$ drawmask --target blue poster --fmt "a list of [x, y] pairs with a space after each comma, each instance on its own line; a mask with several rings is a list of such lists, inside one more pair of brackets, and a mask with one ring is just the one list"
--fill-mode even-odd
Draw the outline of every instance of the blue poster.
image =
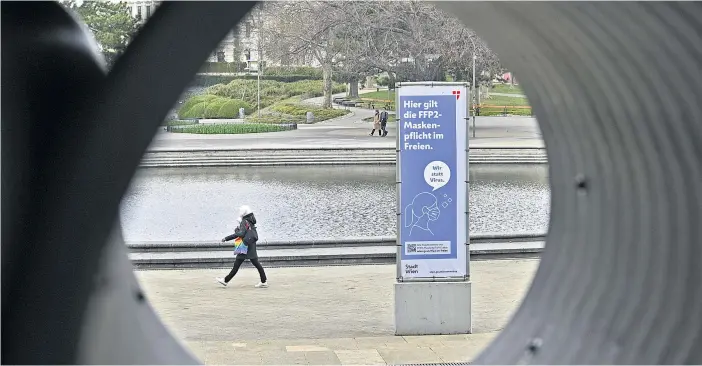
[[398, 230], [401, 244], [401, 277], [452, 277], [465, 275], [466, 269], [465, 227], [466, 169], [466, 153], [464, 127], [464, 115], [457, 115], [464, 110], [465, 100], [459, 100], [455, 92], [447, 95], [399, 95], [399, 118], [398, 133], [400, 156], [400, 192], [401, 226]]

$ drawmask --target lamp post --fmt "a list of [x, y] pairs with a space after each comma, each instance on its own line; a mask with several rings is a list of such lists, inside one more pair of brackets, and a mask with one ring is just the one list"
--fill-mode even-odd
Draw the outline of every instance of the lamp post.
[[260, 100], [260, 84], [261, 66], [261, 62], [260, 57], [257, 63], [257, 105], [258, 117], [262, 116], [261, 115]]
[[[473, 92], [476, 93], [476, 84], [475, 79], [476, 65], [476, 61], [477, 57], [474, 52], [473, 57], [473, 70], [472, 74]], [[472, 134], [475, 139], [476, 134], [475, 127], [476, 107], [475, 103], [473, 103], [473, 112], [472, 125], [473, 123], [472, 130]], [[473, 101], [475, 100], [475, 96], [472, 97]]]
[[472, 121], [472, 137], [475, 138], [476, 136], [475, 122], [476, 112], [475, 96], [476, 90], [476, 61], [477, 57], [475, 44], [472, 38], [469, 38], [473, 47], [473, 54], [472, 77], [472, 85], [473, 93], [471, 93], [471, 100], [473, 112]]

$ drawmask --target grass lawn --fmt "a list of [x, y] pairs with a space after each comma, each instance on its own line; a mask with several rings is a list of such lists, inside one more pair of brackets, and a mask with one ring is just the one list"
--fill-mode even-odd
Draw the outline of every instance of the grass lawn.
[[509, 84], [496, 84], [491, 90], [491, 92], [499, 93], [514, 94], [522, 94], [523, 96], [524, 92], [519, 85], [510, 86]]
[[[489, 106], [502, 107], [516, 107], [529, 106], [529, 100], [525, 97], [512, 97], [492, 95], [489, 99], [481, 99], [481, 104], [483, 108], [480, 114], [484, 116], [495, 115], [502, 115], [504, 112], [504, 108], [492, 108]], [[382, 91], [363, 94], [359, 96], [364, 99], [388, 99], [388, 90], [381, 90]], [[516, 94], [522, 93], [521, 89], [517, 87], [512, 88], [508, 85], [497, 85], [493, 92]], [[507, 113], [514, 115], [531, 115], [531, 110], [524, 108], [507, 108]], [[391, 90], [390, 94], [390, 98], [392, 98], [394, 106], [395, 93]], [[389, 119], [394, 122], [394, 116]], [[364, 120], [372, 121], [372, 118]]]
[[481, 99], [480, 104], [482, 105], [505, 106], [529, 106], [529, 103], [526, 97], [513, 97], [499, 96], [493, 95], [488, 99]]
[[391, 100], [394, 102], [395, 98], [395, 94], [394, 90], [389, 92], [388, 94], [388, 90], [379, 90], [381, 91], [360, 94], [359, 97], [361, 98], [368, 99], [387, 100]]

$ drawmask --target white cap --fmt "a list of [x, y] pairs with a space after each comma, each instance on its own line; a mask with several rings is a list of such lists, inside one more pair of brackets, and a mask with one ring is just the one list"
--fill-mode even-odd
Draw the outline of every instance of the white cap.
[[253, 212], [252, 211], [250, 207], [246, 205], [242, 205], [239, 209], [239, 217], [243, 217]]

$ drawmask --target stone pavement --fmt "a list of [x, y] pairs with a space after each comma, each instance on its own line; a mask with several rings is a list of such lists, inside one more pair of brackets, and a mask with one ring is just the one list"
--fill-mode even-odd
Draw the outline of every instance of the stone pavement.
[[477, 355], [505, 324], [522, 299], [538, 265], [538, 259], [476, 261], [471, 264], [473, 284], [473, 334], [411, 337], [394, 337], [393, 314], [393, 288], [395, 273], [395, 265], [367, 266], [275, 268], [267, 269], [271, 288], [256, 290], [257, 272], [249, 267], [242, 269], [229, 287], [224, 288], [214, 282], [214, 277], [226, 274], [227, 270], [173, 270], [136, 272], [148, 298], [167, 326], [206, 364], [387, 364], [414, 363], [465, 362]]
[[[308, 148], [391, 148], [396, 146], [396, 123], [389, 123], [387, 128], [389, 132], [387, 137], [368, 136], [372, 128], [372, 123], [361, 120], [372, 115], [372, 111], [359, 108], [349, 108], [354, 112], [350, 115], [331, 121], [308, 125], [299, 125], [298, 130], [266, 133], [237, 135], [205, 135], [169, 133], [161, 130], [158, 131], [149, 149], [150, 151], [199, 149], [204, 150], [231, 149], [275, 149]], [[470, 147], [481, 148], [543, 148], [544, 144], [535, 118], [527, 117], [476, 117], [476, 138], [470, 137]]]

